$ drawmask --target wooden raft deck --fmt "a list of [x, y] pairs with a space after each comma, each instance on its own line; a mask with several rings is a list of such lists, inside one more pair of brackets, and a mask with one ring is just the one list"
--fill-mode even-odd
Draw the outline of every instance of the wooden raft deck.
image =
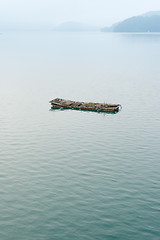
[[68, 100], [57, 98], [50, 101], [51, 105], [51, 109], [66, 109], [83, 110], [88, 111], [105, 112], [117, 112], [121, 109], [121, 105], [119, 104], [115, 104], [99, 103], [83, 102], [79, 102]]

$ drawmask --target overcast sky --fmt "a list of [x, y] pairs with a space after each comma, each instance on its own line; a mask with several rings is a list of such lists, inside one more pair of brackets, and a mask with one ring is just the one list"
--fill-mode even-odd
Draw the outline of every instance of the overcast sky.
[[124, 19], [131, 16], [142, 14], [149, 11], [153, 11], [160, 10], [160, 0], [0, 0], [0, 25], [8, 23], [29, 24], [59, 24], [63, 22], [70, 21], [74, 21], [79, 22], [86, 23], [90, 25], [95, 25], [103, 27]]

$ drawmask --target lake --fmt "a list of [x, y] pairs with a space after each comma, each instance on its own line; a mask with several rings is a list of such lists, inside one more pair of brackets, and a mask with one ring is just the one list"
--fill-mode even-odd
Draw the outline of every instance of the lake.
[[[130, 34], [91, 32], [77, 33], [49, 32], [4, 32], [0, 37], [0, 200], [0, 240], [50, 240], [54, 239], [67, 240], [116, 240], [160, 240], [160, 147], [160, 114], [158, 106], [160, 105], [160, 34]], [[51, 111], [49, 101], [57, 97], [79, 101], [117, 103], [122, 104], [122, 110], [116, 114], [110, 114], [69, 110], [57, 110]]]

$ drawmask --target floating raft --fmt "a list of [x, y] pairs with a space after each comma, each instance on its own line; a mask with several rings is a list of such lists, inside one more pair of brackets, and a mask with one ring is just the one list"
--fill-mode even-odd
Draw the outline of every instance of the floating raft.
[[70, 109], [86, 111], [106, 112], [110, 112], [113, 113], [117, 112], [122, 108], [120, 104], [113, 104], [101, 103], [83, 102], [79, 102], [68, 100], [57, 98], [50, 101], [51, 105], [51, 109]]

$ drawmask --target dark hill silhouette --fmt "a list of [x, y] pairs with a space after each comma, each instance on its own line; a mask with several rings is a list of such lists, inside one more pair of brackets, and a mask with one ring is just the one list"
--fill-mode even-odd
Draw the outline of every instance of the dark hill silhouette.
[[116, 24], [115, 24], [108, 28], [108, 27], [102, 29], [102, 31], [122, 32], [160, 32], [160, 12], [150, 12], [143, 15], [137, 16], [132, 17], [125, 20]]

